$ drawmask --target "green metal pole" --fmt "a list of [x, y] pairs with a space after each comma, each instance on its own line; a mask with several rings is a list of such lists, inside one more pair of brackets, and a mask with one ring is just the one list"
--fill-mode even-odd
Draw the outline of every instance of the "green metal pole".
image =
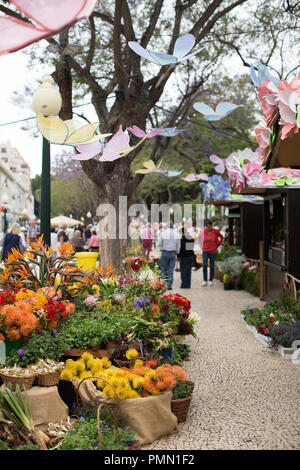
[[7, 231], [7, 220], [6, 216], [7, 210], [6, 208], [3, 209], [4, 215], [4, 233], [8, 232]]
[[50, 142], [43, 137], [42, 167], [41, 190], [41, 205], [40, 224], [41, 234], [43, 234], [44, 241], [46, 245], [50, 246], [51, 242], [50, 227], [51, 199], [51, 190], [50, 167]]

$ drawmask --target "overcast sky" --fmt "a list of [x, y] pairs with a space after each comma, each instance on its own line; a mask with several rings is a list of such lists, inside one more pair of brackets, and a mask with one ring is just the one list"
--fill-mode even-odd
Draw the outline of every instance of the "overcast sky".
[[[32, 137], [29, 132], [20, 130], [21, 123], [9, 125], [1, 126], [2, 124], [36, 115], [31, 107], [21, 108], [10, 102], [14, 91], [23, 92], [25, 84], [35, 84], [36, 80], [40, 80], [51, 71], [43, 64], [39, 70], [30, 70], [25, 66], [29, 58], [21, 50], [14, 53], [6, 55], [0, 57], [0, 144], [5, 143], [9, 140], [13, 147], [17, 148], [26, 161], [30, 165], [32, 177], [41, 173], [42, 155], [42, 136], [40, 135], [36, 138]], [[85, 114], [91, 119], [95, 120], [95, 113], [92, 105], [85, 107]], [[51, 144], [51, 153], [52, 156], [61, 152], [62, 148], [68, 148]], [[46, 48], [48, 44], [45, 40], [39, 43]]]

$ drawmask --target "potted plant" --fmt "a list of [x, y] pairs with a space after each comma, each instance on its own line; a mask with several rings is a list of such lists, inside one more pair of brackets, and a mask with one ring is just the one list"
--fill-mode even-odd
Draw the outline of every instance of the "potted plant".
[[223, 278], [224, 290], [231, 290], [233, 286], [233, 282], [231, 276], [230, 278], [229, 274], [224, 274]]
[[[231, 286], [237, 289], [241, 289], [242, 287], [241, 281], [243, 269], [243, 264], [245, 263], [246, 259], [244, 255], [238, 255], [227, 258], [223, 261], [218, 262], [217, 265], [221, 272], [223, 276], [224, 281], [224, 275], [228, 275], [231, 280]], [[230, 288], [224, 286], [224, 290], [229, 290]]]
[[194, 387], [194, 383], [190, 381], [186, 381], [184, 382], [178, 382], [176, 386], [172, 390], [172, 394], [171, 407], [173, 414], [175, 414], [178, 420], [178, 422], [182, 422], [186, 421], [187, 416], [191, 400]]

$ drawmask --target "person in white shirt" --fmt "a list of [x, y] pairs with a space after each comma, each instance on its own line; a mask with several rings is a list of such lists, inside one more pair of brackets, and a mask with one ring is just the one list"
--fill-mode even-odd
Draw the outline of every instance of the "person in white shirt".
[[162, 279], [167, 280], [167, 287], [170, 291], [172, 288], [174, 272], [176, 261], [176, 256], [180, 250], [180, 236], [177, 231], [174, 230], [172, 222], [169, 228], [165, 229], [159, 234], [158, 241], [158, 245], [161, 249], [161, 254], [160, 265], [161, 275]]
[[21, 227], [21, 231], [19, 235], [21, 239], [23, 247], [26, 249], [26, 241], [24, 232], [26, 232], [26, 228], [25, 227]]

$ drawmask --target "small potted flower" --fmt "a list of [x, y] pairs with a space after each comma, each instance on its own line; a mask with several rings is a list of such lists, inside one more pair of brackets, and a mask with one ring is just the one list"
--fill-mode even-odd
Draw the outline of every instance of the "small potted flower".
[[233, 286], [233, 282], [232, 279], [229, 274], [224, 274], [223, 279], [224, 286], [224, 290], [232, 290]]
[[190, 381], [179, 381], [176, 385], [172, 390], [172, 394], [171, 407], [173, 413], [177, 416], [178, 422], [182, 422], [186, 421], [187, 415], [188, 413], [194, 387], [194, 383]]

